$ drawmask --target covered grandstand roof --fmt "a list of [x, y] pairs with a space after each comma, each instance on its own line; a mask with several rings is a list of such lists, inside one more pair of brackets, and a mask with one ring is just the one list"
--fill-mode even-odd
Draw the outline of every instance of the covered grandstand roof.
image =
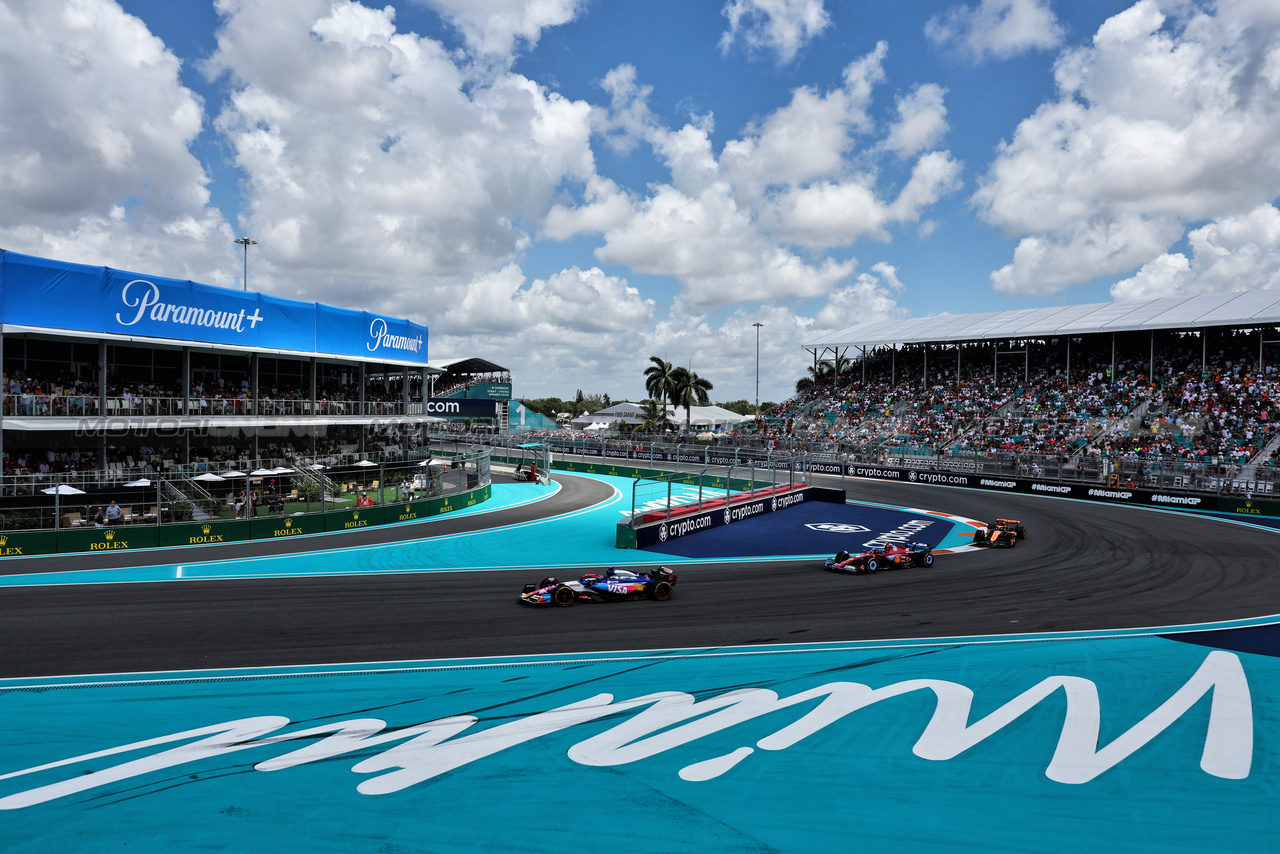
[[861, 323], [803, 345], [813, 351], [833, 348], [892, 346], [915, 343], [954, 343], [984, 340], [1039, 338], [1125, 331], [1280, 325], [1280, 289], [1259, 289], [1179, 297], [953, 315], [949, 314]]
[[438, 361], [434, 360], [428, 363], [429, 367], [443, 373], [447, 372], [457, 374], [508, 373], [509, 369], [482, 358], [473, 357], [469, 358]]

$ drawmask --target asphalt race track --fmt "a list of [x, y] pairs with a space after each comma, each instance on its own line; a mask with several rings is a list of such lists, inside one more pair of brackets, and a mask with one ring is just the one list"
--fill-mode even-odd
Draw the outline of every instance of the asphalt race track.
[[[1024, 521], [1029, 537], [1015, 548], [940, 557], [934, 567], [846, 577], [825, 573], [816, 562], [711, 563], [682, 567], [673, 600], [542, 610], [521, 607], [515, 600], [522, 584], [542, 578], [543, 569], [236, 581], [0, 588], [0, 677], [407, 660], [646, 649], [711, 648], [763, 644], [994, 635], [1186, 625], [1280, 613], [1280, 574], [1275, 572], [1277, 532], [1190, 514], [929, 486], [848, 480], [850, 499], [920, 508], [975, 518], [1013, 517]], [[563, 489], [553, 505], [522, 507], [485, 517], [483, 526], [502, 525], [598, 500], [600, 483], [558, 472]], [[432, 535], [477, 524], [477, 519], [430, 522]], [[34, 560], [4, 563], [3, 572], [33, 572]], [[331, 538], [317, 538], [316, 548], [335, 548]], [[76, 556], [74, 569], [89, 568], [88, 558]], [[380, 536], [409, 536], [387, 528]]]

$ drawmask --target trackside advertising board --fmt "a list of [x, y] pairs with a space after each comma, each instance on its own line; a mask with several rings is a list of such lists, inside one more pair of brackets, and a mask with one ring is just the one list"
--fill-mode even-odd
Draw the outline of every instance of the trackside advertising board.
[[419, 520], [474, 506], [492, 497], [492, 485], [465, 492], [421, 501], [281, 516], [268, 516], [242, 520], [212, 520], [204, 522], [165, 524], [125, 524], [113, 527], [0, 532], [0, 557], [23, 557], [45, 554], [114, 551], [168, 547], [208, 546], [249, 540], [278, 539], [324, 533], [353, 531], [357, 529]]
[[[816, 499], [811, 488], [806, 487], [776, 495], [720, 506], [698, 513], [683, 514], [669, 519], [629, 528], [620, 523], [617, 542], [618, 547], [645, 548], [698, 532], [731, 524], [766, 513], [770, 513]], [[624, 536], [623, 527], [634, 533], [634, 542], [629, 532]]]
[[353, 358], [427, 364], [428, 328], [403, 319], [180, 280], [55, 261], [0, 250], [0, 321], [5, 324], [219, 344], [253, 348], [343, 355]]
[[1280, 509], [1280, 503], [1221, 498], [1211, 495], [1187, 495], [1143, 488], [1081, 483], [1048, 482], [994, 475], [968, 474], [945, 471], [926, 471], [889, 467], [850, 464], [846, 466], [848, 476], [982, 489], [1000, 492], [1012, 492], [1115, 503], [1134, 504], [1179, 509], [1208, 510], [1270, 515], [1267, 510], [1253, 509], [1256, 504]]

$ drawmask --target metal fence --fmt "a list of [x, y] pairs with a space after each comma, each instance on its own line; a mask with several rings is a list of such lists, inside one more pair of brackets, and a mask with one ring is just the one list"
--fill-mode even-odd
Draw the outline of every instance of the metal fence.
[[354, 506], [361, 492], [367, 494], [379, 505], [459, 494], [491, 484], [489, 448], [465, 449], [452, 459], [431, 461], [426, 450], [373, 454], [358, 458], [348, 455], [321, 457], [330, 461], [264, 459], [172, 466], [162, 470], [139, 469], [0, 477], [0, 530], [58, 529], [94, 526], [96, 516], [114, 502], [119, 509], [118, 525], [147, 525], [308, 513]]
[[424, 404], [420, 401], [399, 401], [317, 400], [290, 398], [280, 399], [219, 398], [193, 397], [189, 399], [138, 395], [102, 398], [90, 395], [27, 394], [5, 394], [1, 408], [5, 416], [90, 417], [142, 417], [295, 416], [324, 415], [359, 416], [408, 416], [425, 414]]
[[1214, 461], [1199, 462], [1177, 458], [1133, 458], [1084, 453], [1067, 455], [982, 451], [936, 454], [883, 448], [876, 452], [856, 452], [824, 442], [793, 442], [782, 448], [771, 449], [750, 444], [741, 437], [712, 444], [674, 444], [613, 438], [588, 438], [547, 435], [535, 437], [528, 433], [494, 436], [476, 433], [464, 436], [449, 434], [432, 437], [443, 441], [508, 446], [540, 440], [563, 459], [665, 462], [676, 470], [692, 471], [712, 460], [730, 460], [735, 469], [792, 465], [798, 472], [842, 475], [850, 465], [872, 465], [1000, 476], [1012, 476], [1052, 482], [1144, 487], [1172, 492], [1280, 497], [1280, 469], [1268, 465]]

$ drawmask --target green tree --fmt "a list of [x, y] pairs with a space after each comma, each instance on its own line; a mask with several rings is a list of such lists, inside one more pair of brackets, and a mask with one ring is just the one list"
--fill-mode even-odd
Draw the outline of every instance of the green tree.
[[717, 402], [716, 405], [740, 415], [751, 415], [754, 411], [754, 407], [749, 400], [742, 399], [728, 402]]
[[673, 374], [675, 370], [671, 363], [656, 356], [650, 356], [651, 366], [644, 371], [645, 379], [645, 390], [662, 408], [664, 418], [668, 401], [674, 403], [673, 390]]
[[673, 406], [686, 408], [686, 420], [685, 429], [686, 433], [690, 433], [691, 409], [693, 405], [705, 406], [709, 404], [708, 392], [714, 388], [710, 381], [700, 377], [690, 369], [682, 367], [675, 367], [671, 373], [671, 380], [672, 390], [671, 399]]
[[639, 428], [646, 432], [663, 434], [674, 427], [667, 414], [665, 404], [651, 399], [647, 399], [641, 402], [642, 410], [642, 422]]
[[803, 393], [825, 384], [830, 384], [834, 383], [835, 373], [830, 363], [820, 361], [816, 366], [811, 365], [806, 367], [807, 375], [796, 382], [796, 393]]

